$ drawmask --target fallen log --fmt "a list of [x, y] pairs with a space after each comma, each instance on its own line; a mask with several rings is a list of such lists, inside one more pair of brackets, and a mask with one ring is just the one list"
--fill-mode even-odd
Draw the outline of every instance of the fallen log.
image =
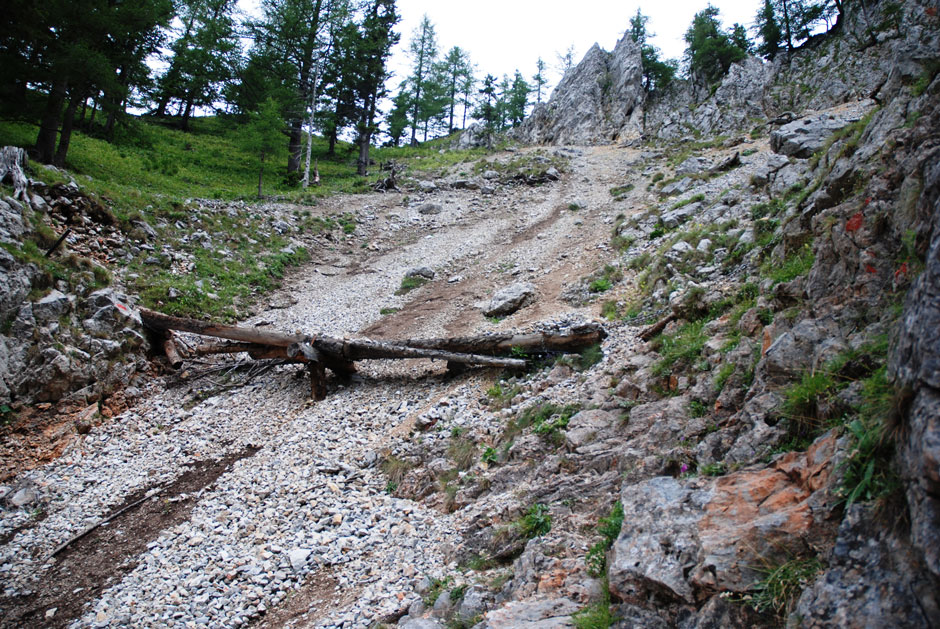
[[446, 361], [450, 368], [459, 365], [473, 365], [523, 370], [528, 364], [522, 355], [577, 350], [599, 342], [607, 336], [603, 327], [596, 323], [583, 324], [562, 332], [547, 331], [524, 334], [504, 333], [446, 339], [411, 339], [403, 341], [386, 341], [340, 338], [318, 335], [286, 334], [170, 316], [142, 308], [139, 313], [145, 326], [168, 340], [163, 347], [173, 365], [181, 364], [172, 341], [171, 331], [181, 331], [228, 340], [235, 343], [197, 346], [194, 351], [198, 354], [224, 354], [245, 352], [254, 359], [279, 359], [306, 365], [311, 376], [312, 395], [319, 400], [325, 395], [325, 368], [345, 377], [355, 373], [355, 361], [378, 359], [433, 359]]

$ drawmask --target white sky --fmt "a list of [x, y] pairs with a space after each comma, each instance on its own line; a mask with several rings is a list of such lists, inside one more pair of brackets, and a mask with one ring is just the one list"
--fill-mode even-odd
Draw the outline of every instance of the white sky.
[[[517, 67], [528, 80], [535, 72], [536, 61], [540, 55], [548, 66], [550, 86], [554, 86], [560, 78], [557, 68], [557, 56], [573, 44], [576, 64], [596, 41], [603, 49], [610, 51], [629, 26], [629, 20], [640, 6], [643, 14], [650, 17], [646, 28], [656, 35], [650, 42], [660, 48], [665, 58], [681, 58], [685, 48], [683, 36], [696, 12], [705, 8], [709, 0], [648, 0], [638, 1], [592, 0], [475, 0], [468, 2], [433, 0], [398, 0], [400, 42], [390, 63], [395, 75], [390, 85], [396, 85], [409, 72], [409, 62], [404, 52], [423, 15], [427, 14], [435, 28], [441, 54], [456, 45], [468, 51], [480, 77], [488, 73], [500, 77], [504, 74], [512, 75]], [[759, 0], [715, 0], [711, 3], [719, 8], [721, 21], [727, 28], [737, 21], [750, 28], [759, 8]]]
[[[397, 0], [398, 11], [402, 18], [397, 27], [402, 39], [394, 51], [389, 68], [395, 73], [389, 87], [396, 86], [409, 73], [410, 63], [404, 50], [425, 13], [434, 25], [441, 55], [455, 45], [467, 50], [480, 78], [487, 73], [500, 77], [519, 69], [528, 81], [535, 72], [536, 61], [541, 56], [548, 66], [549, 84], [552, 88], [560, 78], [557, 68], [557, 55], [574, 45], [576, 64], [596, 41], [603, 49], [610, 51], [629, 26], [629, 21], [638, 8], [650, 18], [646, 28], [655, 35], [650, 42], [661, 49], [664, 58], [681, 58], [685, 48], [683, 37], [695, 13], [708, 5], [708, 0], [565, 0], [472, 0], [468, 2], [456, 2], [452, 0]], [[710, 3], [719, 8], [722, 22], [726, 28], [737, 22], [751, 28], [761, 0], [714, 0]], [[248, 13], [257, 13], [258, 0], [239, 0], [239, 6]]]

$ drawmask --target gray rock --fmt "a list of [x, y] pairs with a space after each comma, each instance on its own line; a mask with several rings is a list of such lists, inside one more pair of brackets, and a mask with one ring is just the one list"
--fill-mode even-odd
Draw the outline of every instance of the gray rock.
[[676, 175], [681, 176], [697, 174], [707, 171], [712, 168], [712, 163], [706, 158], [696, 156], [692, 156], [683, 161], [676, 169]]
[[398, 626], [404, 629], [444, 629], [444, 625], [433, 619], [407, 617], [400, 620]]
[[292, 568], [296, 572], [301, 572], [306, 565], [313, 551], [311, 549], [297, 548], [299, 549], [294, 549], [288, 552], [288, 558]]
[[17, 242], [27, 230], [20, 210], [5, 201], [0, 200], [0, 241], [13, 242]]
[[416, 267], [409, 270], [405, 273], [405, 278], [411, 278], [420, 277], [431, 280], [435, 278], [435, 272], [431, 268], [424, 266], [420, 267]]
[[566, 444], [569, 449], [574, 450], [594, 440], [598, 434], [616, 423], [617, 419], [611, 413], [601, 410], [585, 410], [579, 412], [570, 418], [565, 434]]
[[511, 314], [534, 301], [536, 294], [536, 287], [532, 284], [527, 282], [512, 285], [499, 291], [494, 295], [489, 304], [484, 311], [485, 316], [506, 316]]
[[691, 489], [670, 477], [658, 477], [636, 484], [625, 483], [620, 496], [625, 515], [622, 531], [612, 548], [608, 570], [608, 575], [611, 591], [624, 600], [643, 600], [654, 594], [689, 603], [694, 602], [694, 593], [686, 578], [687, 570], [696, 565], [699, 547], [696, 537], [697, 526], [703, 515], [703, 509], [710, 496], [709, 492]]
[[436, 191], [438, 187], [433, 181], [422, 180], [418, 182], [418, 187], [420, 191], [426, 193]]
[[692, 188], [694, 183], [692, 179], [688, 177], [685, 177], [680, 180], [669, 184], [663, 187], [660, 191], [660, 196], [672, 196], [685, 193]]
[[486, 602], [488, 598], [488, 590], [479, 586], [471, 586], [465, 592], [456, 612], [456, 619], [459, 621], [469, 621], [483, 614], [487, 607]]
[[837, 131], [842, 129], [859, 118], [854, 119], [838, 117], [828, 114], [820, 116], [797, 120], [771, 132], [770, 139], [771, 149], [779, 154], [801, 158], [806, 158], [810, 157], [824, 146], [829, 138]]
[[639, 138], [642, 130], [642, 113], [645, 94], [642, 84], [642, 68], [639, 46], [628, 36], [624, 36], [610, 54], [595, 44], [578, 65], [568, 71], [554, 90], [548, 103], [538, 105], [514, 133], [521, 141], [538, 144], [607, 144], [613, 142], [628, 142]]
[[26, 506], [38, 502], [39, 496], [35, 490], [31, 487], [24, 487], [15, 492], [8, 500], [10, 504], [17, 508]]
[[581, 610], [584, 606], [567, 598], [549, 598], [544, 596], [518, 601], [513, 601], [495, 610], [488, 612], [484, 627], [488, 629], [556, 629], [575, 626], [571, 619], [571, 615]]
[[499, 173], [494, 170], [486, 170], [482, 175], [483, 179], [491, 181], [499, 178]]
[[69, 296], [57, 290], [53, 290], [48, 294], [33, 305], [33, 313], [38, 322], [44, 322], [56, 319], [69, 311], [71, 305], [71, 301]]
[[420, 205], [417, 209], [418, 212], [423, 215], [434, 215], [439, 214], [443, 211], [443, 207], [439, 204], [431, 202]]
[[[289, 224], [282, 220], [277, 220], [272, 224], [272, 228], [279, 234], [282, 235], [286, 234], [290, 232], [292, 228]], [[208, 244], [206, 244], [206, 240], [204, 238], [200, 241], [205, 249], [211, 247], [211, 239], [208, 240]], [[196, 235], [194, 233], [194, 238]]]
[[462, 132], [457, 142], [457, 148], [462, 149], [466, 149], [475, 148], [488, 145], [489, 140], [487, 133], [486, 135], [485, 129], [480, 123], [473, 123]]
[[872, 507], [856, 504], [849, 508], [842, 523], [825, 571], [802, 594], [796, 606], [795, 617], [800, 627], [813, 628], [845, 626], [914, 628], [931, 627], [940, 615], [940, 581], [923, 568], [921, 553], [906, 544], [890, 530], [880, 526]]

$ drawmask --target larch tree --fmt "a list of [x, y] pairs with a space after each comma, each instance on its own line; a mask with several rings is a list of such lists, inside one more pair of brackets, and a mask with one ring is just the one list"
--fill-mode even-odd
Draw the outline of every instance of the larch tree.
[[547, 83], [547, 79], [545, 75], [546, 65], [543, 59], [539, 57], [536, 63], [536, 73], [532, 76], [533, 86], [533, 90], [536, 94], [536, 103], [539, 104], [542, 102], [542, 92], [546, 87]]
[[168, 105], [174, 100], [180, 103], [181, 129], [187, 130], [190, 117], [196, 108], [212, 104], [220, 99], [222, 87], [233, 79], [238, 68], [241, 52], [233, 13], [236, 7], [236, 0], [189, 0], [184, 2], [179, 16], [183, 24], [182, 34], [170, 45], [172, 53], [167, 70], [158, 81], [157, 93], [158, 99], [155, 115], [162, 117], [166, 115]]
[[473, 70], [468, 53], [455, 45], [447, 54], [441, 64], [446, 83], [447, 93], [448, 121], [448, 133], [452, 133], [455, 129], [454, 120], [456, 106], [463, 90], [463, 86], [468, 77], [472, 78]]
[[434, 26], [430, 21], [427, 15], [424, 15], [420, 24], [416, 29], [409, 44], [409, 55], [412, 59], [413, 67], [409, 82], [412, 89], [411, 136], [411, 145], [417, 145], [417, 133], [423, 121], [427, 120], [427, 117], [423, 117], [422, 106], [429, 100], [424, 96], [433, 71], [433, 67], [438, 55], [438, 48]]
[[395, 5], [395, 0], [374, 0], [365, 15], [360, 28], [360, 39], [357, 51], [355, 101], [356, 126], [359, 155], [357, 162], [357, 173], [362, 176], [368, 175], [369, 153], [372, 136], [376, 129], [375, 121], [377, 102], [386, 95], [385, 82], [388, 76], [387, 63], [392, 47], [399, 41], [399, 35], [392, 30], [399, 20]]
[[640, 46], [643, 81], [644, 90], [648, 93], [668, 86], [673, 80], [678, 69], [678, 63], [673, 60], [660, 60], [660, 50], [648, 43], [648, 38], [653, 36], [647, 29], [648, 18], [638, 9], [636, 15], [630, 19], [630, 28], [628, 32], [632, 40]]

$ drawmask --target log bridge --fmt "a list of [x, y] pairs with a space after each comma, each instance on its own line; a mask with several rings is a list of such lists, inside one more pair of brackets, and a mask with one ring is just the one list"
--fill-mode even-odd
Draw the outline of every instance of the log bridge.
[[568, 328], [520, 334], [510, 333], [494, 333], [481, 336], [432, 339], [411, 339], [396, 341], [340, 338], [321, 335], [287, 334], [177, 317], [142, 308], [139, 312], [143, 324], [156, 335], [171, 365], [178, 370], [184, 361], [172, 332], [179, 331], [231, 341], [198, 346], [192, 351], [201, 355], [246, 353], [253, 359], [277, 359], [306, 365], [311, 378], [311, 394], [317, 401], [326, 398], [326, 369], [345, 379], [356, 372], [355, 361], [377, 359], [406, 359], [419, 358], [445, 360], [452, 371], [473, 365], [511, 369], [525, 369], [528, 364], [526, 356], [579, 351], [603, 340], [607, 333], [599, 323], [589, 322]]

